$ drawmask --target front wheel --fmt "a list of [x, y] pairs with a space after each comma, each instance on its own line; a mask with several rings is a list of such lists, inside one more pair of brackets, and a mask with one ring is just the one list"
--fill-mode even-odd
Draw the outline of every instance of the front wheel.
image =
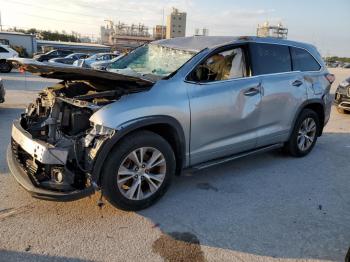
[[175, 158], [173, 150], [167, 141], [157, 134], [147, 131], [139, 131], [125, 137], [112, 151], [104, 166], [102, 182], [102, 191], [108, 201], [113, 205], [124, 210], [141, 210], [155, 203], [166, 191], [175, 172]]
[[284, 149], [293, 156], [297, 157], [301, 157], [305, 156], [310, 153], [314, 146], [317, 140], [318, 136], [320, 132], [320, 125], [319, 118], [316, 112], [310, 109], [304, 109], [299, 116], [296, 122], [293, 130], [289, 140], [285, 145]]

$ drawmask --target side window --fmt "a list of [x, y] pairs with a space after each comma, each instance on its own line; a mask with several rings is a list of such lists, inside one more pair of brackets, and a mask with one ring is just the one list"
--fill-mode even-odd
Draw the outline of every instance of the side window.
[[2, 47], [0, 47], [0, 53], [9, 53], [9, 51]]
[[321, 67], [320, 66], [319, 64], [310, 53], [305, 50], [299, 48], [291, 47], [291, 52], [293, 64], [293, 70], [296, 71], [319, 71]]
[[289, 50], [288, 46], [272, 44], [253, 43], [251, 46], [251, 52], [253, 75], [271, 74], [276, 73], [289, 72], [292, 70], [291, 65], [291, 59]]
[[190, 77], [192, 81], [201, 82], [209, 82], [226, 80], [230, 79], [246, 77], [247, 75], [247, 70], [244, 49], [240, 47], [216, 53], [211, 56], [202, 63], [196, 67], [196, 69], [191, 73]]

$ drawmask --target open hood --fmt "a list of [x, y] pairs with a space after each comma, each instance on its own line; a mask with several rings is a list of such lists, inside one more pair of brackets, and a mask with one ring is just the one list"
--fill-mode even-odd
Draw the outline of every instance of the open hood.
[[105, 71], [101, 71], [88, 68], [85, 68], [62, 64], [48, 63], [44, 63], [31, 59], [18, 58], [8, 60], [16, 67], [22, 68], [21, 69], [46, 78], [59, 79], [67, 81], [82, 81], [89, 82], [91, 86], [97, 89], [108, 90], [121, 88], [125, 90], [126, 89], [145, 88], [153, 86], [156, 81], [139, 77], [125, 75], [117, 73]]

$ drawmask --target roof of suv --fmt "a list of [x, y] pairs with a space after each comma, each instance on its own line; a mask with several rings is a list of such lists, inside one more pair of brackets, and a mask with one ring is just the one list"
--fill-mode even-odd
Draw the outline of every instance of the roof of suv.
[[241, 41], [246, 42], [253, 42], [268, 43], [281, 44], [295, 46], [305, 48], [307, 49], [314, 48], [312, 45], [304, 43], [281, 39], [269, 37], [264, 38], [260, 37], [252, 36], [243, 36], [239, 37], [229, 36], [195, 36], [191, 37], [180, 37], [178, 38], [159, 40], [151, 43], [171, 48], [192, 52], [198, 52], [206, 48], [213, 48], [227, 44]]

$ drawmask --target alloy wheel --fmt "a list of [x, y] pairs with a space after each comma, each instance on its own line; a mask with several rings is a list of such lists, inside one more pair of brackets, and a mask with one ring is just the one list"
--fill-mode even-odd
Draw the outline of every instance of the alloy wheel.
[[302, 123], [298, 132], [297, 142], [299, 150], [303, 151], [307, 151], [312, 145], [314, 141], [316, 136], [316, 132], [317, 128], [315, 120], [312, 118], [306, 118]]
[[130, 200], [142, 200], [147, 198], [154, 194], [161, 187], [166, 175], [166, 161], [164, 155], [157, 149], [150, 147], [142, 147], [134, 150], [125, 157], [118, 170], [117, 179], [118, 188], [123, 195]]

